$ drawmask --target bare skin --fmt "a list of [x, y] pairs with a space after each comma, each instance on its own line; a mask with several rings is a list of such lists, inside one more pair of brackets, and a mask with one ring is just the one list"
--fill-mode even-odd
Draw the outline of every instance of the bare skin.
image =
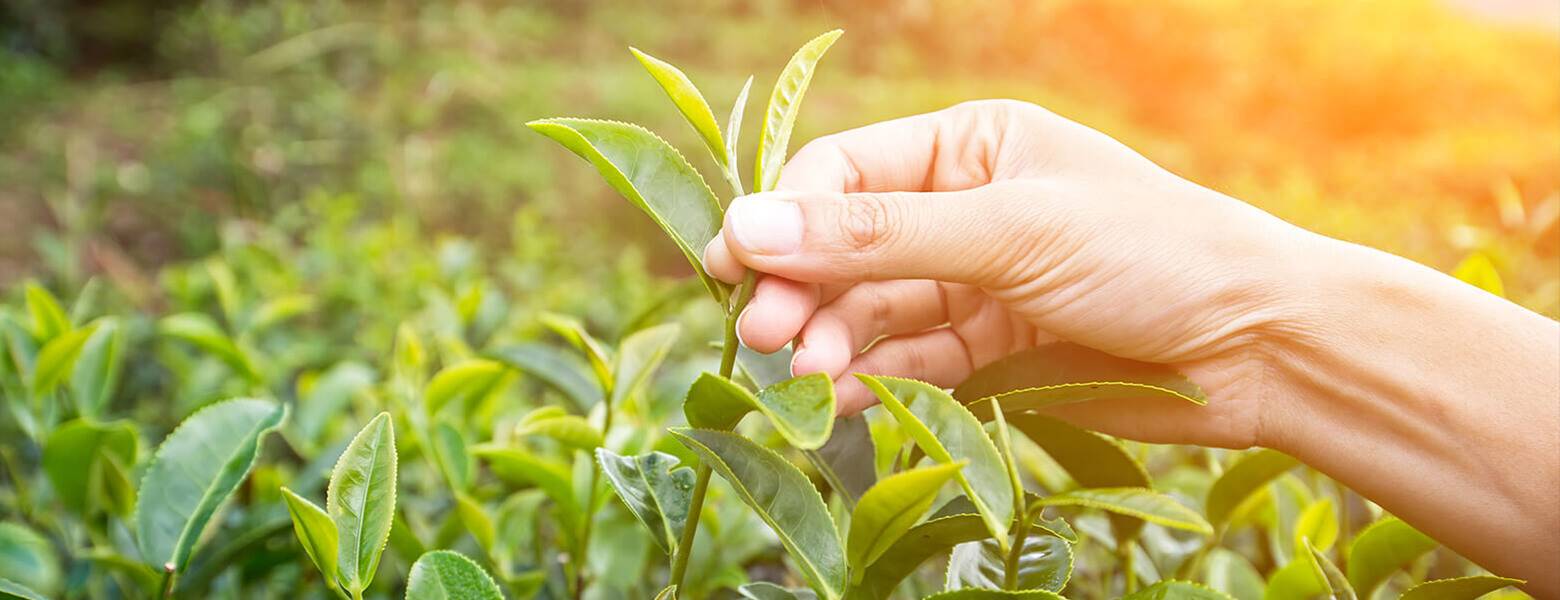
[[1055, 408], [1053, 413], [1079, 425], [1144, 442], [1275, 448], [1327, 473], [1479, 564], [1499, 574], [1528, 579], [1527, 590], [1541, 597], [1560, 597], [1560, 351], [1560, 324], [1406, 259], [1312, 233], [1166, 171], [1102, 134], [1020, 101], [981, 101], [827, 136], [807, 145], [787, 164], [778, 191], [739, 198], [730, 207], [722, 234], [704, 252], [710, 273], [733, 283], [749, 267], [763, 274], [738, 328], [745, 343], [770, 352], [795, 339], [794, 373], [826, 372], [837, 379], [842, 413], [859, 412], [875, 400], [849, 373], [891, 374], [953, 387], [976, 368], [1039, 343], [1063, 339], [1129, 358], [1175, 365], [1210, 394], [1206, 408], [1146, 399], [1101, 401]]

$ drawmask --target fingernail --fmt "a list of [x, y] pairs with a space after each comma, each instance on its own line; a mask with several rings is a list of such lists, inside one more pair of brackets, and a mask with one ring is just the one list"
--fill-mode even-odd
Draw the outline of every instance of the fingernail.
[[732, 204], [727, 213], [727, 223], [736, 242], [748, 252], [764, 255], [781, 255], [794, 252], [800, 247], [803, 228], [802, 218], [799, 206], [793, 202], [783, 201], [764, 194], [754, 194], [740, 199]]
[[717, 235], [708, 242], [704, 248], [701, 255], [700, 260], [702, 268], [708, 273], [710, 270], [710, 265], [709, 261], [712, 247], [717, 243], [725, 243], [723, 238], [717, 231]]
[[792, 377], [798, 376], [800, 372], [798, 366], [798, 365], [802, 364], [802, 359], [806, 352], [806, 348], [799, 348], [794, 353], [790, 365], [790, 373]]

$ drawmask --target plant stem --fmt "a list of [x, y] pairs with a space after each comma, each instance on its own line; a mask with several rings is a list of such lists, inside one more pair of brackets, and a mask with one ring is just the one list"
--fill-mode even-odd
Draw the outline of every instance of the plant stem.
[[[577, 551], [578, 557], [578, 565], [575, 570], [574, 585], [574, 599], [580, 600], [584, 594], [588, 556], [600, 472], [600, 468], [593, 464], [589, 480], [589, 485]], [[611, 403], [611, 391], [603, 395], [603, 403], [604, 413], [601, 434], [604, 441], [611, 427], [613, 414]]]
[[[712, 472], [709, 466], [701, 462], [696, 469], [696, 483], [689, 507], [688, 518], [674, 556], [672, 568], [668, 585], [683, 589], [682, 584], [688, 565]], [[737, 351], [740, 344], [736, 332], [737, 323], [743, 310], [753, 296], [756, 274], [750, 269], [745, 275], [727, 312], [724, 324], [724, 336], [719, 374], [729, 379], [735, 368]]]
[[1019, 512], [1019, 522], [1013, 533], [1013, 542], [1006, 559], [1003, 590], [1016, 590], [1018, 586], [1019, 565], [1031, 525], [1031, 521], [1025, 513]]
[[166, 563], [164, 566], [164, 572], [161, 585], [160, 584], [161, 592], [160, 596], [163, 600], [167, 600], [172, 597], [172, 593], [175, 581], [175, 569], [173, 563]]
[[1123, 568], [1125, 577], [1124, 588], [1124, 594], [1130, 594], [1136, 591], [1138, 586], [1138, 582], [1135, 571], [1135, 554], [1133, 551], [1134, 542], [1129, 541], [1118, 546], [1118, 551]]

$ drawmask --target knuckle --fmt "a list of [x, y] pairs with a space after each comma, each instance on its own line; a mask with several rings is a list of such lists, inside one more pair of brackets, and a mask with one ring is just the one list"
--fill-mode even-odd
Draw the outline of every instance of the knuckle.
[[841, 229], [841, 239], [849, 249], [858, 252], [869, 252], [885, 245], [891, 237], [896, 218], [888, 202], [878, 195], [868, 194], [859, 194], [845, 197], [843, 218], [839, 221]]

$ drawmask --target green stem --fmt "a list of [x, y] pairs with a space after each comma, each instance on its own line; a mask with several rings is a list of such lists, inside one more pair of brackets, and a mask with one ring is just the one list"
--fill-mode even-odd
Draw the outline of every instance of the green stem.
[[168, 563], [164, 565], [164, 571], [161, 586], [161, 593], [160, 597], [164, 600], [172, 599], [172, 593], [175, 582], [175, 569], [173, 563]]
[[[586, 508], [580, 533], [577, 553], [578, 557], [573, 584], [573, 595], [576, 600], [583, 598], [586, 579], [586, 568], [588, 564], [588, 553], [593, 525], [600, 469], [593, 465], [589, 481]], [[604, 440], [610, 431], [613, 418], [610, 393], [603, 396], [604, 419], [601, 434]]]
[[1137, 590], [1138, 584], [1138, 580], [1135, 571], [1135, 560], [1136, 554], [1132, 551], [1134, 542], [1126, 542], [1118, 546], [1118, 553], [1124, 569], [1125, 582], [1124, 583], [1124, 593], [1129, 594], [1133, 593]]
[[1003, 590], [1016, 590], [1018, 586], [1019, 565], [1032, 521], [1021, 511], [1019, 515], [1020, 520], [1013, 533], [1013, 542], [1006, 559]]
[[[668, 585], [681, 589], [689, 561], [712, 472], [708, 465], [701, 463], [696, 469], [696, 483], [689, 507], [688, 518], [674, 556], [672, 568]], [[737, 323], [743, 310], [753, 296], [756, 274], [750, 269], [745, 275], [727, 312], [724, 324], [724, 335], [719, 375], [730, 378], [735, 368], [737, 351], [740, 344], [736, 332]]]

